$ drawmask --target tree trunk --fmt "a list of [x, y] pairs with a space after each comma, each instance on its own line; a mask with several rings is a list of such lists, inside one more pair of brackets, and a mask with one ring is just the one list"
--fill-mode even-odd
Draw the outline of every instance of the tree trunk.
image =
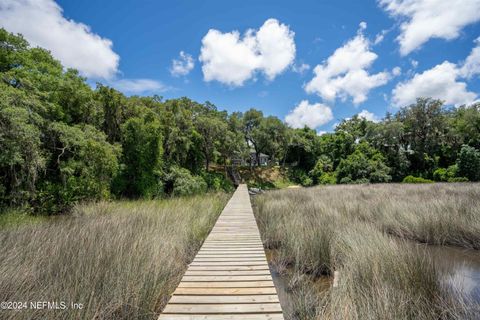
[[286, 150], [283, 155], [282, 164], [282, 168], [285, 168], [286, 159], [288, 152], [288, 150]]
[[257, 167], [260, 167], [260, 153], [257, 148], [256, 144], [253, 143], [253, 145], [255, 150], [255, 154], [257, 165]]

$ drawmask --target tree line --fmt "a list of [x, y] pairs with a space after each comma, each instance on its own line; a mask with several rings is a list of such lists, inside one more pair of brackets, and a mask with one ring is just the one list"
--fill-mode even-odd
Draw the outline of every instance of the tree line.
[[21, 206], [36, 212], [57, 213], [66, 211], [79, 201], [105, 199], [114, 197], [151, 198], [169, 195], [186, 195], [213, 190], [232, 190], [232, 183], [218, 167], [230, 165], [233, 159], [250, 160], [252, 150], [258, 162], [261, 153], [268, 154], [271, 163], [286, 168], [291, 179], [306, 186], [316, 184], [382, 182], [429, 179], [441, 181], [478, 181], [480, 169], [480, 104], [447, 109], [441, 101], [423, 98], [376, 123], [357, 116], [342, 121], [333, 132], [320, 135], [310, 128], [293, 129], [275, 116], [266, 116], [259, 110], [251, 109], [244, 113], [220, 111], [210, 102], [199, 103], [186, 98], [164, 100], [160, 97], [128, 97], [113, 88], [99, 84], [93, 90], [76, 70], [64, 68], [47, 50], [31, 47], [23, 37], [0, 29], [0, 207]]

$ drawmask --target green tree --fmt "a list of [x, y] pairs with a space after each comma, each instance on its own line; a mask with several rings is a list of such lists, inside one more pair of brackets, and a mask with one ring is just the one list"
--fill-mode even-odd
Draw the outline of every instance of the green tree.
[[107, 199], [110, 194], [110, 184], [118, 169], [118, 163], [117, 158], [120, 152], [120, 148], [107, 143], [105, 134], [90, 125], [78, 125], [72, 126], [59, 122], [54, 122], [49, 125], [47, 145], [50, 156], [47, 168], [49, 176], [41, 183], [39, 194], [36, 200], [38, 208], [49, 213], [55, 213], [67, 210], [76, 202], [91, 199]]
[[455, 140], [459, 144], [465, 144], [473, 147], [480, 150], [480, 103], [475, 103], [470, 106], [461, 106], [453, 111], [452, 117], [452, 121], [451, 126], [456, 135]]
[[210, 113], [210, 114], [201, 115], [195, 119], [195, 125], [196, 129], [200, 136], [201, 149], [205, 159], [205, 168], [208, 172], [210, 164], [214, 158], [220, 147], [222, 140], [226, 137], [227, 133], [227, 123], [221, 119], [220, 119], [214, 114]]
[[103, 121], [101, 125], [102, 129], [107, 136], [109, 143], [120, 142], [122, 138], [121, 127], [126, 120], [126, 108], [127, 102], [125, 96], [121, 93], [112, 88], [98, 84], [97, 83], [96, 98], [101, 104], [103, 111]]
[[352, 137], [355, 142], [359, 140], [364, 139], [371, 125], [373, 125], [373, 122], [369, 121], [364, 118], [357, 115], [354, 115], [352, 118], [343, 120], [335, 127], [335, 132], [343, 132], [347, 134]]
[[194, 164], [196, 166], [199, 159], [198, 153], [200, 148], [195, 148], [195, 143], [199, 143], [200, 137], [196, 136], [193, 120], [193, 109], [196, 103], [187, 98], [176, 99], [168, 100], [163, 104], [160, 118], [162, 130], [164, 158], [166, 162], [170, 165], [176, 164], [182, 167], [188, 167]]
[[431, 176], [436, 166], [440, 161], [442, 147], [445, 142], [445, 136], [447, 128], [447, 123], [442, 101], [423, 98], [418, 98], [416, 104], [401, 109], [396, 115], [396, 120], [402, 122], [404, 127], [403, 142], [404, 149], [407, 151], [407, 156], [410, 163], [410, 171], [419, 175]]
[[383, 122], [373, 125], [368, 132], [366, 138], [371, 144], [375, 148], [383, 154], [385, 158], [385, 162], [391, 169], [390, 173], [393, 181], [401, 181], [407, 174], [409, 169], [410, 163], [408, 159], [408, 148], [403, 144], [405, 127], [402, 122], [398, 121], [388, 115]]
[[259, 126], [254, 130], [252, 134], [257, 144], [259, 150], [269, 155], [271, 161], [279, 161], [283, 159], [285, 155], [288, 144], [287, 127], [279, 118], [272, 116], [261, 119]]
[[37, 113], [33, 112], [30, 108], [36, 109], [40, 102], [34, 98], [30, 97], [24, 92], [17, 90], [0, 82], [0, 200], [0, 204], [17, 205], [22, 205], [29, 201], [34, 197], [36, 190], [36, 184], [45, 167], [46, 155], [42, 148], [42, 143], [41, 139], [42, 135], [41, 129], [43, 125], [43, 120]]
[[122, 125], [122, 145], [123, 149], [121, 174], [115, 182], [115, 188], [116, 192], [129, 197], [142, 197], [149, 198], [161, 195], [163, 191], [163, 186], [161, 180], [163, 164], [162, 157], [162, 139], [161, 126], [158, 117], [154, 112], [147, 110], [142, 116], [130, 118]]
[[390, 168], [385, 165], [383, 155], [377, 150], [372, 147], [366, 142], [362, 142], [357, 145], [354, 152], [346, 158], [341, 160], [339, 165], [336, 170], [337, 174], [337, 183], [348, 183], [352, 182], [361, 183], [369, 182], [373, 183], [388, 182], [392, 179], [389, 174]]
[[260, 111], [253, 108], [244, 113], [242, 120], [243, 120], [243, 131], [245, 140], [248, 146], [252, 147], [255, 151], [256, 161], [257, 165], [260, 165], [260, 155], [261, 151], [259, 141], [257, 141], [258, 131], [260, 126], [263, 119], [263, 113]]
[[96, 99], [95, 94], [90, 87], [85, 81], [85, 78], [79, 76], [79, 72], [73, 69], [68, 69], [62, 76], [57, 85], [57, 88], [50, 95], [50, 101], [56, 105], [61, 106], [58, 113], [56, 120], [60, 120], [69, 124], [90, 124], [100, 129], [101, 127], [104, 116], [104, 111], [101, 107], [101, 103]]
[[467, 145], [463, 145], [461, 149], [457, 162], [458, 169], [457, 174], [460, 177], [465, 177], [472, 181], [480, 181], [480, 151], [474, 148]]
[[291, 129], [291, 139], [288, 147], [287, 158], [287, 163], [295, 163], [297, 167], [305, 172], [309, 172], [313, 168], [320, 153], [320, 149], [319, 138], [314, 130], [313, 130], [306, 127], [302, 129]]
[[[24, 58], [24, 54], [28, 49], [29, 43], [20, 35], [14, 35], [2, 28], [0, 28], [0, 72], [4, 73], [21, 65]], [[9, 83], [14, 86], [15, 86], [15, 83]]]
[[341, 160], [345, 158], [349, 155], [354, 151], [355, 143], [355, 138], [351, 134], [347, 132], [342, 130], [338, 130], [333, 133], [324, 134], [318, 138], [319, 150], [319, 154], [326, 155], [332, 159], [334, 168], [336, 168]]

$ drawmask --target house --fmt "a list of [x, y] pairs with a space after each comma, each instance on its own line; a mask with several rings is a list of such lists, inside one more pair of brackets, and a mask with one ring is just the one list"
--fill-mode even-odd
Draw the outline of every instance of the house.
[[[249, 153], [249, 159], [244, 159], [240, 157], [236, 157], [231, 160], [232, 165], [241, 166], [245, 166], [249, 165], [253, 166], [257, 166], [257, 160], [256, 153], [252, 151], [252, 152]], [[259, 165], [262, 166], [267, 166], [269, 162], [269, 156], [265, 154], [261, 153], [259, 155]]]
[[[267, 166], [268, 164], [269, 156], [265, 154], [261, 153], [260, 153], [258, 158], [260, 167], [261, 166]], [[257, 166], [257, 158], [255, 153], [251, 151], [250, 156], [250, 161], [252, 165], [253, 166]]]

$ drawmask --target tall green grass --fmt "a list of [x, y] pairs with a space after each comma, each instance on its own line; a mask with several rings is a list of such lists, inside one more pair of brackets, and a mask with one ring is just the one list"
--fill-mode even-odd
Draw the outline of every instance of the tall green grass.
[[[435, 244], [451, 244], [477, 249], [480, 244], [480, 184], [448, 184], [420, 185], [390, 184], [381, 185], [330, 186], [304, 189], [294, 189], [269, 192], [254, 198], [255, 212], [265, 246], [276, 250], [274, 264], [279, 272], [289, 270], [294, 310], [288, 317], [294, 319], [457, 319], [474, 318], [473, 307], [464, 305], [464, 301], [440, 282], [440, 272], [424, 252], [405, 242], [402, 238]], [[335, 272], [337, 285], [324, 292], [315, 291], [315, 279], [322, 275], [332, 277]]]
[[0, 301], [60, 301], [81, 303], [85, 307], [80, 310], [43, 310], [1, 311], [0, 318], [5, 319], [154, 319], [165, 305], [187, 266], [192, 259], [226, 203], [228, 196], [224, 194], [158, 201], [106, 202], [77, 206], [72, 216], [50, 222], [0, 230], [0, 242], [2, 246], [0, 253]]
[[0, 228], [6, 228], [15, 227], [27, 224], [33, 224], [49, 220], [49, 217], [40, 215], [32, 215], [25, 210], [19, 209], [8, 209], [4, 212], [0, 212]]

